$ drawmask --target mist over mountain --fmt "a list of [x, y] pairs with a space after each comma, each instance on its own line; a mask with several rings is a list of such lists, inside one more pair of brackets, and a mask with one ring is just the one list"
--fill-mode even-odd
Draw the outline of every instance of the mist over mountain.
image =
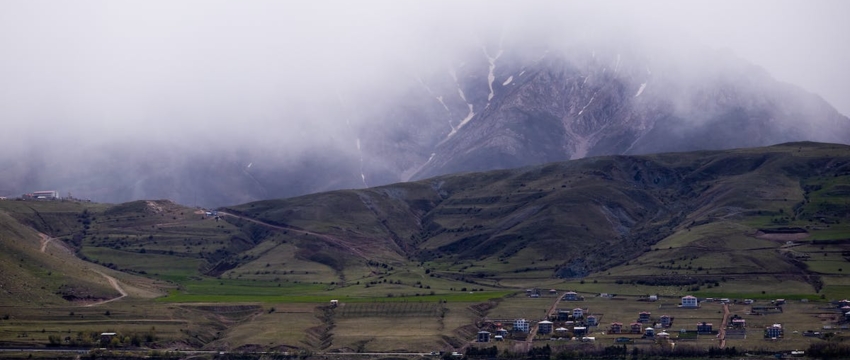
[[[803, 140], [839, 143], [850, 142], [850, 121], [820, 96], [774, 78], [767, 70], [731, 51], [712, 46], [683, 25], [690, 17], [664, 18], [652, 9], [636, 9], [636, 5], [598, 6], [539, 1], [520, 9], [503, 2], [438, 3], [428, 6], [409, 6], [380, 2], [361, 7], [340, 4], [308, 5], [296, 8], [270, 3], [235, 9], [219, 4], [188, 3], [168, 14], [158, 14], [154, 6], [111, 7], [95, 2], [81, 18], [44, 13], [23, 4], [3, 19], [10, 31], [0, 38], [19, 57], [1, 60], [0, 111], [10, 121], [4, 124], [0, 162], [0, 197], [51, 188], [81, 198], [107, 202], [165, 198], [189, 205], [217, 206], [345, 188], [360, 188], [459, 172], [509, 168], [591, 156], [748, 147]], [[675, 10], [677, 4], [650, 2], [656, 9]], [[790, 47], [808, 35], [785, 39]], [[160, 27], [149, 28], [148, 20], [156, 19]], [[786, 3], [773, 10], [793, 11]], [[709, 9], [730, 7], [722, 2]], [[486, 19], [471, 17], [478, 10]]]

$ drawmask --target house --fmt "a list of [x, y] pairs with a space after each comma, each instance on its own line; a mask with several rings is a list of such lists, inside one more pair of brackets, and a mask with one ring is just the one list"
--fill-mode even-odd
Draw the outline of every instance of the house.
[[702, 322], [697, 324], [697, 333], [700, 334], [709, 334], [713, 332], [713, 328], [712, 330], [713, 324], [711, 323]]
[[526, 333], [530, 332], [529, 331], [529, 324], [527, 320], [523, 319], [518, 319], [514, 321], [513, 330], [516, 331]]
[[30, 193], [31, 197], [35, 199], [48, 200], [58, 199], [59, 197], [59, 192], [54, 190], [50, 190], [48, 191], [36, 191], [31, 194]]
[[567, 321], [571, 315], [571, 310], [559, 309], [557, 311], [557, 321]]
[[669, 337], [669, 333], [662, 331], [658, 333], [657, 332], [656, 337], [659, 338], [664, 339], [668, 339]]
[[570, 330], [564, 327], [560, 327], [555, 329], [555, 332], [560, 335], [564, 335]]
[[839, 301], [838, 302], [838, 307], [850, 306], [850, 300], [844, 299]]
[[548, 334], [552, 333], [553, 325], [552, 321], [548, 321], [544, 320], [545, 321], [540, 321], [538, 324], [538, 333], [541, 334]]
[[339, 301], [337, 300], [330, 300], [330, 303], [331, 307], [337, 307], [339, 305]]
[[750, 313], [753, 314], [761, 314], [774, 313], [779, 312], [777, 313], [782, 313], [783, 311], [782, 307], [777, 305], [773, 305], [771, 306], [752, 306], [751, 309]]
[[500, 342], [498, 341], [504, 341], [504, 336], [500, 335], [495, 335], [494, 337], [494, 341]]
[[655, 329], [651, 327], [647, 327], [644, 331], [644, 335], [647, 337], [654, 337], [655, 335]]
[[609, 333], [613, 333], [617, 334], [621, 333], [623, 324], [619, 322], [612, 322], [609, 328]]
[[477, 335], [477, 342], [490, 342], [490, 337], [491, 333], [487, 331], [481, 330], [483, 331], [479, 331]]
[[753, 303], [755, 301], [751, 299], [745, 299], [744, 302], [745, 305], [749, 305]]
[[662, 315], [660, 318], [660, 322], [661, 326], [665, 328], [670, 328], [668, 327], [672, 326], [672, 317], [668, 315]]
[[746, 328], [746, 320], [741, 318], [735, 318], [737, 319], [732, 319], [731, 323], [733, 328], [741, 329]]
[[585, 327], [578, 326], [573, 328], [573, 333], [575, 337], [579, 337], [583, 336], [587, 334], [587, 328]]
[[583, 318], [583, 309], [579, 308], [575, 308], [572, 312], [572, 315], [574, 319], [579, 319]]
[[630, 332], [633, 333], [637, 334], [641, 333], [642, 328], [642, 324], [637, 322], [630, 324]]
[[650, 321], [651, 313], [649, 312], [641, 312], [640, 314], [639, 312], [638, 322], [642, 322], [641, 323]]
[[648, 300], [653, 302], [658, 300], [658, 296], [656, 295], [650, 295]]
[[555, 289], [550, 289], [549, 292], [550, 295], [555, 295], [557, 294], [557, 290]]
[[696, 297], [689, 295], [687, 295], [681, 298], [681, 306], [687, 308], [695, 308], [699, 306], [698, 301]]
[[500, 336], [504, 337], [507, 336], [508, 333], [506, 329], [502, 328], [498, 328], [496, 331], [496, 336]]
[[597, 326], [598, 324], [598, 320], [597, 316], [593, 315], [589, 315], [588, 317], [587, 315], [586, 322], [587, 326]]
[[562, 300], [569, 301], [577, 301], [578, 299], [578, 295], [576, 292], [572, 291], [567, 291], [562, 298]]
[[117, 335], [115, 332], [105, 332], [100, 334], [100, 339], [101, 345], [106, 345], [110, 343], [113, 337]]
[[783, 335], [783, 330], [781, 324], [774, 324], [765, 328], [765, 338], [775, 339], [776, 338], [781, 338]]
[[784, 299], [776, 299], [775, 301], [774, 299], [774, 304], [778, 306], [784, 305], [786, 302], [786, 300]]

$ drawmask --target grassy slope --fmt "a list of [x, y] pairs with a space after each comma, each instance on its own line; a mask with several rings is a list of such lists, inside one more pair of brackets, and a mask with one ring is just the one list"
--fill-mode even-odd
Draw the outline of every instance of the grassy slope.
[[[76, 258], [64, 243], [55, 239], [44, 245], [44, 239], [33, 229], [25, 226], [11, 217], [6, 211], [13, 209], [21, 205], [10, 202], [3, 202], [0, 206], [4, 210], [0, 212], [0, 271], [3, 275], [0, 279], [0, 295], [3, 305], [22, 304], [63, 304], [67, 301], [62, 297], [90, 301], [114, 298], [120, 295], [109, 283], [101, 273], [116, 277], [125, 289], [133, 296], [148, 298], [162, 293], [157, 291], [152, 281], [117, 272]], [[49, 205], [54, 208], [76, 207], [77, 204], [54, 204]], [[50, 219], [50, 215], [42, 214], [45, 218]]]
[[[56, 284], [74, 280], [97, 298], [115, 295], [101, 275], [59, 267], [39, 254], [37, 234], [30, 227], [59, 238], [91, 261], [127, 273], [108, 272], [127, 285], [138, 284], [130, 299], [104, 306], [132, 320], [149, 308], [164, 338], [214, 348], [236, 344], [284, 345], [310, 348], [393, 349], [393, 341], [409, 341], [408, 324], [390, 319], [405, 316], [404, 311], [364, 319], [340, 318], [329, 333], [327, 316], [312, 308], [337, 298], [347, 304], [432, 303], [447, 299], [447, 317], [422, 321], [421, 349], [443, 348], [463, 338], [476, 316], [464, 305], [501, 297], [528, 286], [639, 295], [657, 293], [674, 297], [688, 292], [715, 297], [789, 298], [850, 297], [850, 281], [845, 279], [844, 252], [850, 252], [848, 198], [850, 151], [846, 146], [800, 143], [756, 149], [631, 157], [604, 157], [511, 170], [449, 176], [370, 189], [341, 191], [233, 206], [225, 210], [277, 226], [275, 228], [232, 217], [218, 222], [195, 210], [165, 201], [139, 201], [119, 205], [0, 201], [0, 224], [4, 289], [15, 285], [16, 302], [32, 298], [62, 307]], [[810, 235], [789, 247], [782, 241], [754, 237], [759, 229], [805, 227]], [[166, 287], [161, 281], [170, 281], [170, 295], [152, 302], [141, 299], [146, 290]], [[31, 322], [18, 323], [21, 332], [57, 320], [44, 318], [33, 309]], [[270, 326], [282, 317], [302, 326], [296, 332]], [[363, 330], [362, 323], [383, 327], [389, 322], [400, 327], [389, 331]], [[204, 304], [221, 304], [235, 314], [230, 318]], [[578, 276], [565, 284], [558, 276]], [[292, 313], [267, 312], [272, 306]], [[21, 258], [32, 267], [14, 266]], [[240, 303], [255, 304], [247, 311]], [[139, 332], [142, 328], [116, 327]]]
[[[700, 254], [701, 259], [689, 265], [733, 273], [766, 272], [792, 272], [800, 281], [811, 282], [794, 262], [786, 259], [775, 250], [780, 244], [756, 239], [752, 235], [759, 227], [809, 226], [813, 238], [847, 238], [843, 225], [813, 226], [812, 222], [825, 223], [847, 218], [848, 147], [840, 145], [797, 143], [764, 148], [630, 157], [604, 157], [511, 170], [448, 176], [422, 181], [361, 190], [351, 190], [245, 204], [225, 209], [270, 223], [349, 239], [378, 260], [405, 267], [404, 257], [419, 261], [436, 275], [494, 287], [517, 278], [548, 278], [552, 276], [582, 276], [626, 263], [655, 247], [688, 246], [638, 260], [617, 272], [636, 275], [663, 274], [646, 265]], [[344, 267], [362, 263], [362, 258], [348, 257]], [[338, 257], [346, 250], [327, 248]], [[723, 269], [711, 264], [725, 262]]]

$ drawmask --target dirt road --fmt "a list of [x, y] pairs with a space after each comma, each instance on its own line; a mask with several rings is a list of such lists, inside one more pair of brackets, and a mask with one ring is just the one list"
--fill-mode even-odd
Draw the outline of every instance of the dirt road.
[[90, 307], [100, 305], [122, 299], [129, 294], [121, 287], [119, 282], [114, 278], [100, 271], [96, 270], [92, 270], [107, 279], [111, 286], [122, 295], [118, 297], [101, 301], [94, 303], [86, 305], [86, 307]]
[[43, 253], [45, 252], [48, 245], [53, 239], [47, 235], [39, 232], [39, 236], [42, 238], [40, 251]]
[[[536, 324], [530, 328], [529, 333], [526, 339], [525, 346], [525, 352], [529, 351], [533, 346], [533, 341], [538, 331], [538, 324]], [[548, 310], [545, 315], [544, 320], [548, 320], [548, 319], [556, 310], [558, 305], [562, 298], [560, 294], [556, 294], [556, 298], [555, 301]]]
[[[115, 298], [105, 300], [85, 305], [87, 307], [95, 306], [119, 300], [129, 295], [120, 285], [120, 282], [116, 279], [98, 270], [90, 269], [104, 277], [116, 291], [118, 291], [121, 295]], [[47, 248], [51, 242], [56, 239], [42, 233], [38, 233], [41, 238], [41, 245], [40, 250], [42, 253], [46, 253]], [[76, 254], [63, 243], [62, 242], [58, 242], [60, 248], [76, 258]]]
[[339, 246], [348, 250], [360, 257], [366, 260], [371, 260], [371, 258], [367, 257], [363, 252], [355, 247], [355, 245], [350, 242], [328, 235], [314, 232], [296, 227], [286, 226], [282, 226], [271, 224], [247, 217], [220, 211], [217, 213], [221, 216], [229, 216], [237, 218], [274, 229], [284, 231], [290, 231], [302, 233], [318, 237], [332, 244]]
[[728, 303], [724, 303], [723, 306], [724, 310], [724, 314], [720, 329], [718, 335], [720, 341], [719, 345], [720, 349], [724, 349], [726, 344], [725, 333], [726, 335], [726, 329], [728, 324], [728, 320], [730, 313]]

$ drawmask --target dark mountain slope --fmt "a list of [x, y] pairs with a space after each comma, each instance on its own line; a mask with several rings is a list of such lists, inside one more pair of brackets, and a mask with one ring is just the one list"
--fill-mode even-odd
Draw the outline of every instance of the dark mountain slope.
[[[447, 176], [369, 189], [324, 193], [282, 200], [256, 202], [224, 209], [269, 223], [307, 230], [354, 242], [360, 250], [382, 259], [399, 261], [407, 257], [427, 261], [494, 261], [507, 263], [520, 259], [533, 259], [543, 264], [557, 264], [561, 276], [582, 275], [627, 261], [679, 229], [695, 224], [734, 218], [791, 212], [795, 204], [804, 204], [804, 192], [799, 184], [815, 177], [850, 177], [850, 148], [843, 145], [794, 143], [757, 149], [635, 156], [598, 157], [517, 169]], [[829, 216], [846, 218], [848, 213], [840, 211]], [[516, 266], [506, 264], [503, 270]]]

